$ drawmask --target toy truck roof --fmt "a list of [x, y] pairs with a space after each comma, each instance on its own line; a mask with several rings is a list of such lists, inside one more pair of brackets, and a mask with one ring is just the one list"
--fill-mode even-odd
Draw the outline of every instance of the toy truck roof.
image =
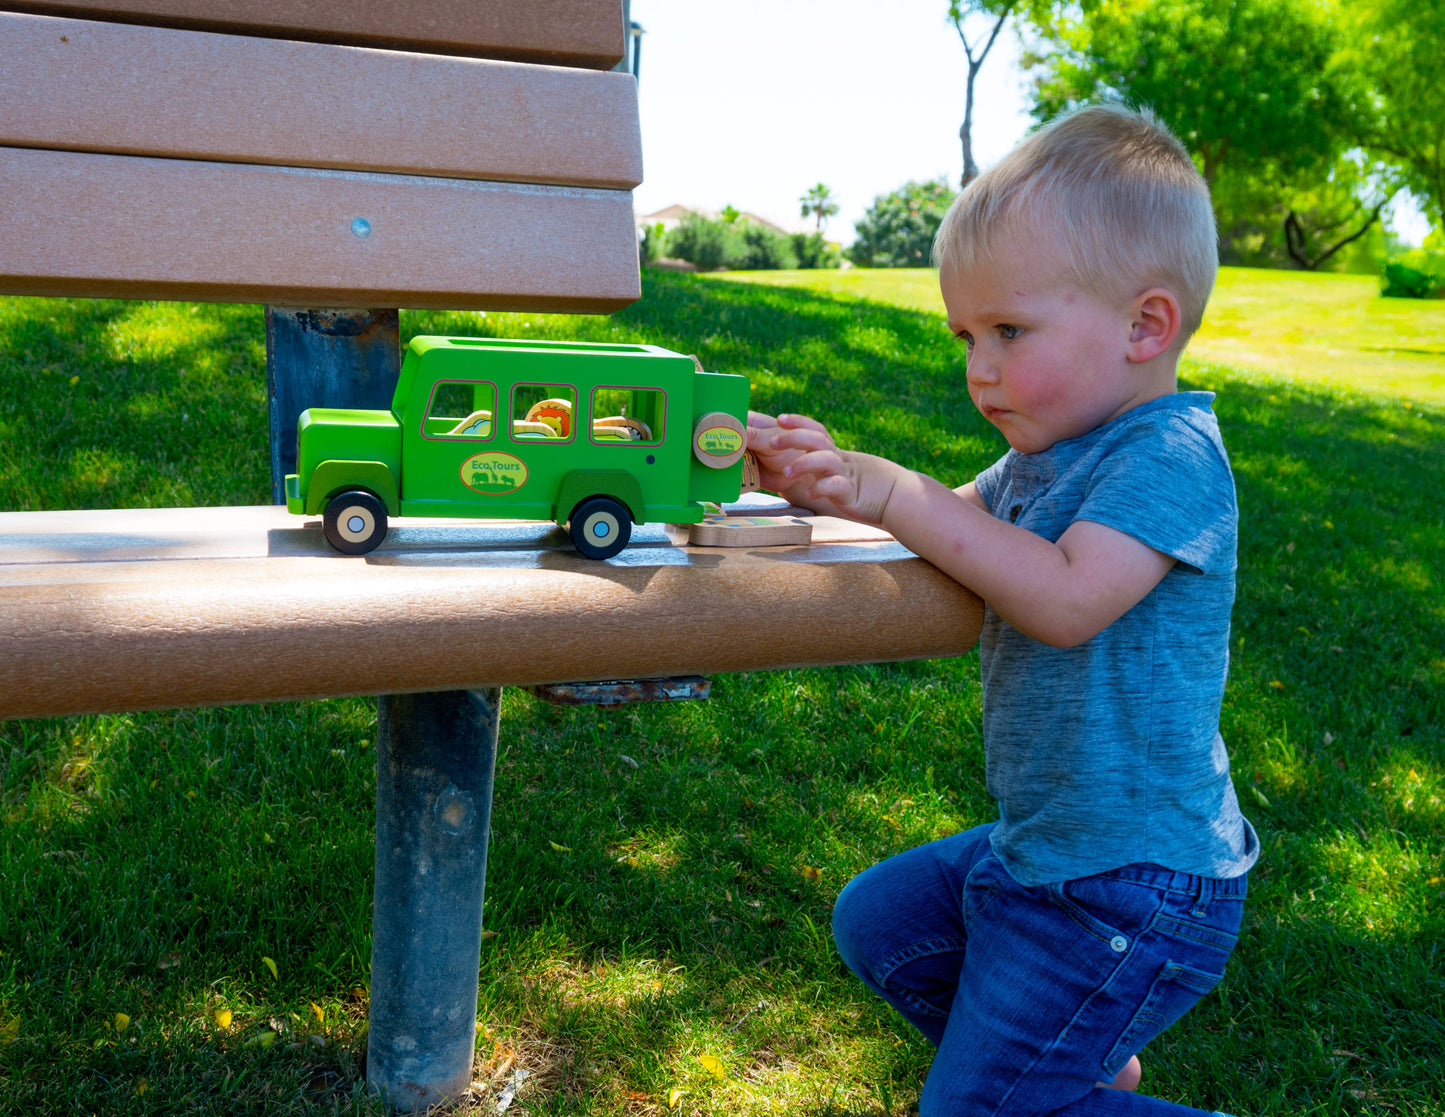
[[[424, 335], [412, 338], [407, 348], [391, 409], [400, 419], [418, 387], [425, 391], [438, 380], [451, 378], [501, 381], [564, 382], [622, 381], [671, 389], [685, 388], [698, 370], [694, 359], [654, 345], [567, 341], [450, 337]], [[646, 363], [645, 372], [637, 364]]]

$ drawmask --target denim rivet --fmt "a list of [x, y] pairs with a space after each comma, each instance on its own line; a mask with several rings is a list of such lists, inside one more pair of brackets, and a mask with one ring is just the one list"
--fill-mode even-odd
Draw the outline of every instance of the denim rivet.
[[1127, 949], [1129, 944], [1127, 938], [1117, 935], [1111, 939], [1110, 944], [1111, 948], [1117, 953], [1122, 953]]

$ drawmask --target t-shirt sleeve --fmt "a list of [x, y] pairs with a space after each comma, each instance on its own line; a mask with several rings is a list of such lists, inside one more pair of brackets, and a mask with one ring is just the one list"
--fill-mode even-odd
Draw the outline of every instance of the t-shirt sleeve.
[[1233, 478], [1223, 446], [1214, 435], [1177, 415], [1159, 424], [1142, 424], [1127, 431], [1097, 465], [1075, 518], [1097, 522], [1123, 533], [1206, 574], [1233, 570], [1237, 532], [1237, 508]]
[[977, 491], [987, 507], [991, 510], [995, 507], [995, 500], [1009, 455], [1008, 452], [975, 477], [974, 481]]

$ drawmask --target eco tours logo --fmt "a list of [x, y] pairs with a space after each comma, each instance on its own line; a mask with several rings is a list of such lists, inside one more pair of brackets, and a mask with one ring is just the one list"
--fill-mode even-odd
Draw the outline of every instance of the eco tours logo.
[[471, 455], [462, 463], [460, 471], [461, 480], [470, 489], [484, 495], [506, 495], [520, 489], [527, 479], [528, 473], [526, 464], [514, 455], [497, 451], [488, 451]]

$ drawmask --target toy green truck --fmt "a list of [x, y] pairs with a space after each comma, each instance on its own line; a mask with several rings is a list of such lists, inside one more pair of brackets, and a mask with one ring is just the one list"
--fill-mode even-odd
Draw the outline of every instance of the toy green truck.
[[342, 554], [365, 555], [385, 539], [389, 516], [466, 517], [550, 520], [567, 527], [577, 551], [590, 558], [609, 559], [627, 545], [633, 522], [699, 523], [704, 503], [736, 500], [741, 488], [749, 383], [743, 376], [704, 372], [694, 358], [649, 345], [418, 336], [407, 347], [390, 411], [312, 408], [302, 413], [298, 426], [297, 472], [286, 477], [287, 508], [294, 513], [322, 517], [326, 540]]

